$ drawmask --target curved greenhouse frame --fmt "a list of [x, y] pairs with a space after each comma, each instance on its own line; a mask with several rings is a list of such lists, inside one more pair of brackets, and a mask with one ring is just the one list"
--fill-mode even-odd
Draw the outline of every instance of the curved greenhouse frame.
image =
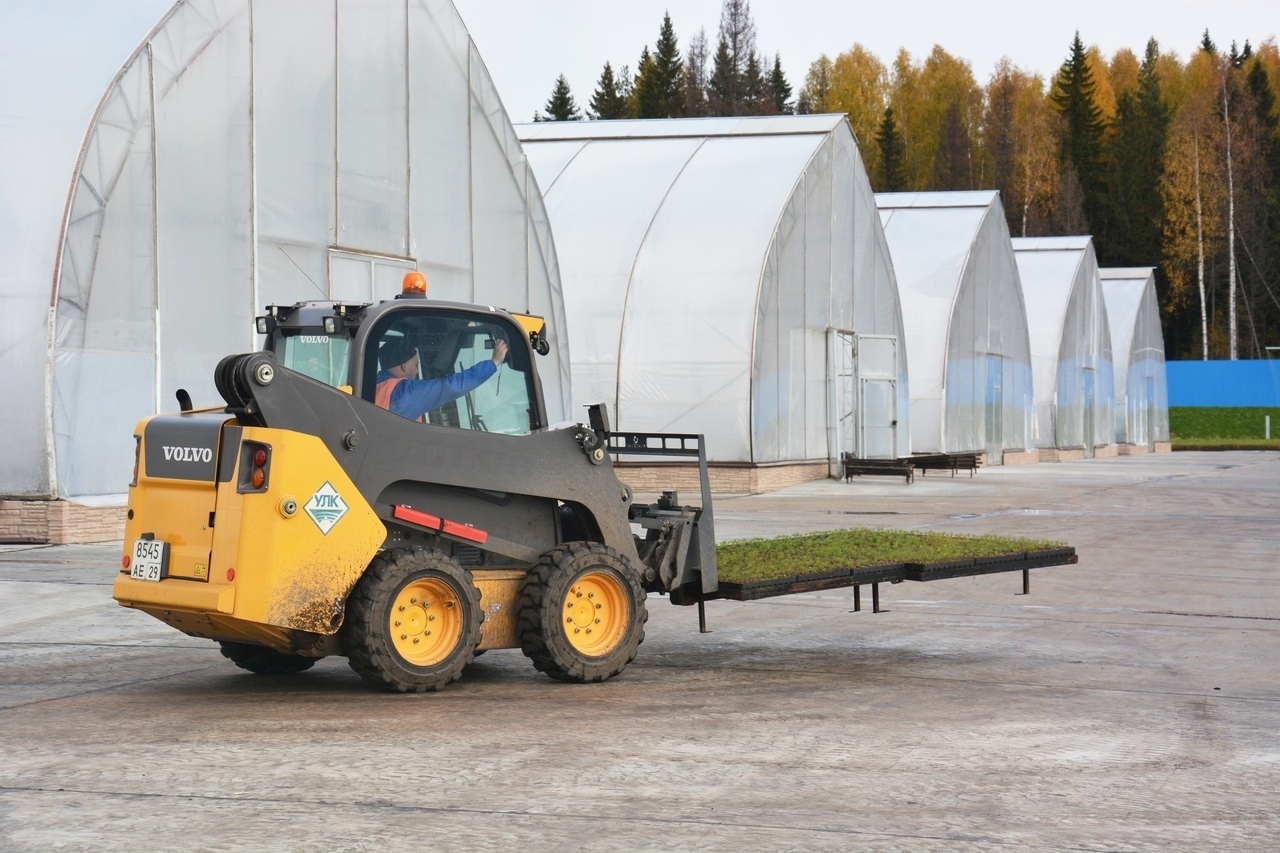
[[720, 463], [815, 466], [817, 476], [836, 473], [841, 451], [868, 458], [891, 458], [909, 453], [906, 359], [902, 357], [902, 321], [891, 262], [854, 137], [844, 115], [794, 117], [542, 123], [517, 126], [544, 193], [557, 243], [574, 346], [572, 368], [575, 403], [608, 402], [619, 430], [705, 433], [709, 458]]
[[910, 400], [912, 444], [914, 452], [985, 453], [987, 464], [1032, 461], [1033, 381], [1026, 313], [1003, 207], [996, 191], [876, 194], [876, 199], [895, 268], [906, 330], [907, 353], [912, 379]]
[[49, 363], [30, 358], [17, 367], [19, 389], [31, 403], [18, 424], [18, 445], [40, 451], [0, 466], [0, 493], [49, 497], [121, 493], [130, 478], [133, 426], [142, 416], [170, 408], [180, 386], [199, 401], [218, 402], [211, 377], [221, 355], [260, 347], [251, 319], [267, 304], [323, 299], [365, 302], [393, 296], [406, 269], [426, 271], [433, 298], [490, 304], [546, 316], [554, 347], [540, 370], [552, 420], [566, 416], [569, 396], [568, 351], [555, 254], [542, 199], [497, 93], [450, 0], [258, 0], [183, 0], [173, 6], [128, 59], [102, 97], [77, 159], [64, 163], [63, 193], [72, 188], [62, 221], [41, 223], [57, 240], [55, 269], [24, 271], [23, 289], [53, 291], [52, 313], [40, 328], [51, 335]]
[[1034, 375], [1035, 445], [1059, 459], [1072, 455], [1114, 455], [1114, 381], [1111, 337], [1092, 238], [1087, 236], [1020, 238], [1012, 240], [1027, 312]]
[[1148, 451], [1169, 449], [1170, 434], [1169, 429], [1168, 396], [1164, 343], [1155, 286], [1154, 267], [1104, 268], [1100, 270], [1101, 285], [1109, 317], [1115, 369], [1115, 394], [1114, 417], [1116, 443], [1132, 448], [1143, 447]]

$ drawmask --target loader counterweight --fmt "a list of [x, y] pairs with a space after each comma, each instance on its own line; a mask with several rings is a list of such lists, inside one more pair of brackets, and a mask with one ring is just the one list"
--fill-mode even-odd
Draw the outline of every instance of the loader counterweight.
[[[141, 580], [122, 573], [115, 583], [114, 597], [123, 604], [145, 611], [191, 635], [232, 642], [255, 642], [286, 653], [321, 653], [341, 625], [346, 597], [386, 537], [383, 524], [318, 437], [286, 430], [237, 426], [222, 414], [159, 416], [139, 424], [141, 460], [137, 484], [131, 491], [130, 516], [126, 523], [126, 544], [149, 536], [168, 545], [168, 569], [159, 581]], [[207, 471], [191, 464], [185, 472], [163, 454], [173, 433], [195, 434], [193, 420], [212, 434], [217, 466], [208, 465], [209, 480], [195, 479]], [[271, 461], [263, 488], [254, 488], [245, 468], [253, 464], [241, 449], [265, 447]]]

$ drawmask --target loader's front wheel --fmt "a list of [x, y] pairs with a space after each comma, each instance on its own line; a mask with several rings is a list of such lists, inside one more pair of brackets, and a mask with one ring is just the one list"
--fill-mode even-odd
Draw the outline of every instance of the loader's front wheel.
[[528, 574], [522, 584], [518, 620], [522, 650], [539, 670], [558, 680], [574, 682], [602, 681], [620, 673], [634, 658], [644, 637], [644, 626], [648, 616], [639, 576], [628, 560], [616, 551], [596, 543], [578, 542], [559, 546], [546, 553]]
[[387, 690], [402, 692], [437, 690], [460, 677], [462, 670], [472, 661], [481, 638], [480, 594], [470, 573], [445, 554], [429, 549], [397, 549], [385, 552], [375, 558], [350, 595], [341, 640], [351, 667], [369, 683]]
[[259, 645], [222, 641], [218, 641], [222, 655], [232, 661], [235, 665], [252, 673], [264, 675], [290, 675], [307, 670], [314, 666], [318, 658], [284, 653]]

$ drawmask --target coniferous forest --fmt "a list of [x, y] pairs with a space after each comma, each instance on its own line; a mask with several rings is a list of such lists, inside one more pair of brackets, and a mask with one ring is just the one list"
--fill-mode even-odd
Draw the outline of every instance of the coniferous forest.
[[701, 28], [682, 43], [668, 14], [663, 16], [654, 43], [643, 47], [634, 65], [605, 63], [589, 100], [579, 106], [562, 75], [537, 120], [557, 120], [847, 113], [876, 192], [999, 189], [1013, 236], [1093, 235], [1100, 267], [1155, 266], [1168, 359], [1265, 358], [1280, 342], [1280, 52], [1274, 39], [1220, 45], [1205, 31], [1195, 52], [1184, 58], [1152, 41], [1105, 57], [1080, 31], [1065, 45], [1062, 65], [1051, 80], [1023, 70], [1004, 59], [980, 81], [970, 63], [938, 46], [922, 58], [901, 50], [888, 62], [856, 43], [836, 57], [818, 56], [793, 87], [778, 56], [761, 51], [748, 0], [724, 0], [714, 43]]

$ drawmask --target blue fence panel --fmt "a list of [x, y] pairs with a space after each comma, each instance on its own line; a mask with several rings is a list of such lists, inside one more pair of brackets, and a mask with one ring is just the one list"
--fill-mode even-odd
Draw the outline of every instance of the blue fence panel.
[[1280, 359], [1267, 360], [1207, 361], [1167, 361], [1168, 398], [1170, 407], [1192, 406], [1197, 407], [1280, 407]]

